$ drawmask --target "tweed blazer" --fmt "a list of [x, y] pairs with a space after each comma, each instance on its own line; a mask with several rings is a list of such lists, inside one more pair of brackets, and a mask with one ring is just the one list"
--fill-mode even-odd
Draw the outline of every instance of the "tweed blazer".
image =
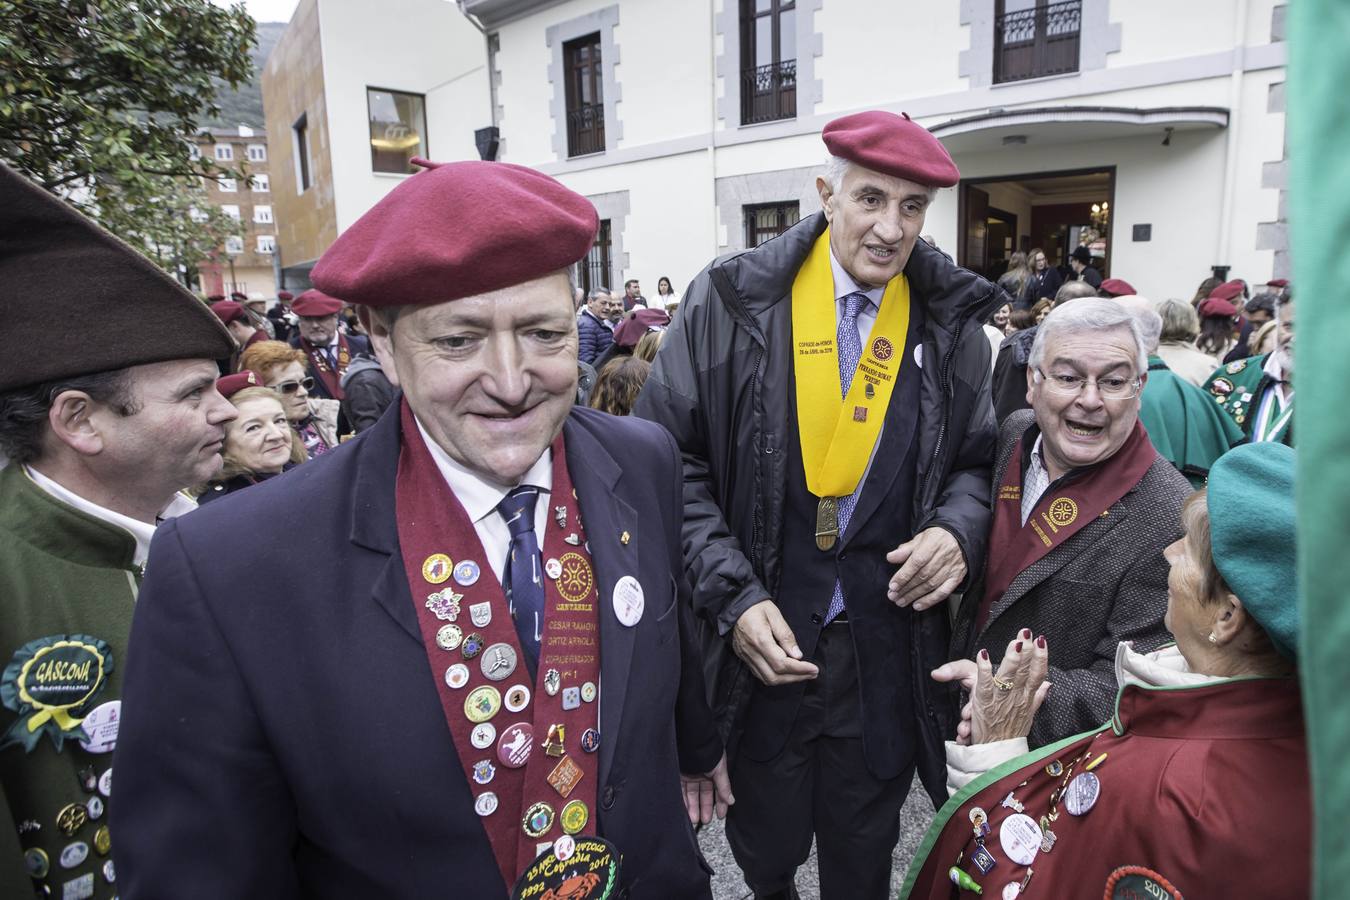
[[[1181, 536], [1179, 512], [1193, 488], [1171, 464], [1159, 456], [1140, 481], [1102, 515], [1018, 574], [993, 607], [982, 631], [973, 627], [984, 589], [984, 575], [966, 596], [957, 615], [952, 650], [953, 658], [972, 658], [980, 649], [988, 649], [995, 667], [1018, 632], [1025, 627], [1046, 636], [1049, 648], [1051, 689], [1033, 725], [1029, 741], [1033, 748], [1097, 727], [1109, 718], [1118, 687], [1113, 673], [1116, 648], [1121, 641], [1131, 641], [1138, 652], [1149, 652], [1172, 639], [1164, 626], [1169, 566], [1161, 551]], [[1035, 423], [1034, 412], [1021, 409], [1002, 423], [993, 480], [994, 496], [1008, 466], [1021, 464], [1011, 457], [1019, 438]], [[1003, 548], [991, 545], [988, 558], [993, 561]]]

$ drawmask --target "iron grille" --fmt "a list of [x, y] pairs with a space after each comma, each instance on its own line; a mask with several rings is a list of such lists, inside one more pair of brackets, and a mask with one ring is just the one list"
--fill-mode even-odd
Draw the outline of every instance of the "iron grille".
[[1072, 0], [1006, 13], [997, 17], [995, 23], [994, 83], [1002, 83], [1079, 71], [1081, 0]]
[[747, 69], [742, 72], [741, 87], [742, 124], [751, 124], [796, 117], [796, 60], [792, 59]]

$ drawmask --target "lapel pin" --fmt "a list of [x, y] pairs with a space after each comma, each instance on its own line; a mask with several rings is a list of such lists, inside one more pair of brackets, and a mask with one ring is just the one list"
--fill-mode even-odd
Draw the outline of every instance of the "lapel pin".
[[625, 530], [621, 533], [620, 537], [620, 541], [622, 545], [628, 545], [630, 541], [631, 537], [629, 532]]

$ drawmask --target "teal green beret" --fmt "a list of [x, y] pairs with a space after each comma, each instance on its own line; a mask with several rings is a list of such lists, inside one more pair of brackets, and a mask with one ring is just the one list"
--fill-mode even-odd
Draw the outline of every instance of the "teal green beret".
[[1280, 443], [1264, 442], [1242, 445], [1224, 454], [1211, 468], [1208, 483], [1208, 506], [1214, 562], [1232, 592], [1238, 597], [1249, 614], [1262, 626], [1277, 648], [1286, 658], [1295, 659], [1299, 626], [1294, 483], [1295, 450]]

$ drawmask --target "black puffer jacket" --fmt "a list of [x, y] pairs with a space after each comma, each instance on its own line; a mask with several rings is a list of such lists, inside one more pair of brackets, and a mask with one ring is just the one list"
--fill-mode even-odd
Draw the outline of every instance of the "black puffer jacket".
[[[681, 446], [685, 469], [684, 551], [696, 610], [708, 634], [706, 665], [713, 705], [730, 740], [753, 678], [730, 650], [729, 633], [748, 606], [777, 594], [782, 568], [782, 523], [787, 481], [788, 390], [792, 368], [790, 292], [795, 275], [827, 223], [819, 213], [758, 248], [716, 261], [692, 280], [633, 413], [666, 425]], [[990, 517], [989, 481], [997, 435], [990, 396], [990, 347], [979, 324], [1006, 295], [920, 240], [906, 267], [912, 299], [926, 309], [918, 442], [919, 458], [913, 516], [914, 532], [936, 525], [950, 531], [962, 546], [971, 574], [983, 570]], [[913, 626], [915, 708], [922, 710], [919, 772], [936, 803], [946, 798], [942, 740], [955, 732], [955, 694], [930, 681], [927, 672], [948, 659], [949, 611], [940, 605], [917, 615]]]

